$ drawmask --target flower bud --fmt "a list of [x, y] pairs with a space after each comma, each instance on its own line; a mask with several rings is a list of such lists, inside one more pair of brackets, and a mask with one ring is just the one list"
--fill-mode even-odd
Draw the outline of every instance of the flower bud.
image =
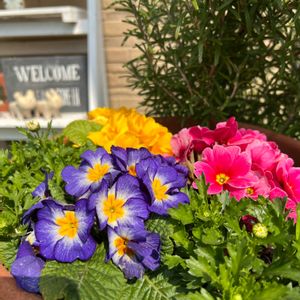
[[266, 238], [268, 234], [268, 230], [266, 226], [265, 225], [261, 223], [258, 223], [252, 226], [254, 227], [252, 229], [255, 236], [259, 238]]
[[26, 121], [26, 125], [27, 129], [33, 132], [35, 132], [39, 130], [40, 129], [40, 125], [38, 121], [34, 120], [32, 120], [27, 122]]
[[235, 294], [232, 299], [235, 300], [243, 300], [242, 296], [240, 295], [242, 294]]
[[258, 219], [250, 215], [244, 215], [246, 216], [242, 216], [239, 223], [241, 228], [243, 227], [243, 224], [245, 226], [247, 231], [250, 232], [252, 232], [253, 226], [254, 224], [258, 223]]

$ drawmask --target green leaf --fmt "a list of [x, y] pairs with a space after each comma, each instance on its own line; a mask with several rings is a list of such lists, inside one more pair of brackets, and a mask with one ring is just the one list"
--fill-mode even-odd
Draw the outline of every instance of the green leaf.
[[213, 245], [218, 245], [223, 243], [224, 241], [224, 236], [221, 231], [216, 228], [212, 228], [206, 228], [203, 233], [202, 238], [202, 242], [206, 244]]
[[184, 259], [177, 255], [171, 255], [167, 254], [166, 256], [165, 254], [164, 260], [164, 264], [170, 268], [171, 269], [179, 265], [180, 264], [184, 266], [185, 266], [185, 262]]
[[110, 299], [119, 299], [142, 300], [140, 299], [147, 300], [169, 300], [174, 299], [177, 294], [176, 290], [176, 286], [175, 286], [168, 282], [168, 278], [165, 276], [163, 271], [159, 271], [161, 272], [157, 275], [147, 275], [149, 274], [144, 275], [142, 279], [136, 281], [136, 283], [132, 285], [127, 285], [124, 287], [126, 295], [122, 299], [117, 291], [116, 296]]
[[215, 299], [208, 291], [203, 288], [201, 288], [201, 293], [198, 292], [185, 294], [178, 297], [176, 298], [179, 300], [179, 299], [182, 300], [215, 300]]
[[[300, 237], [300, 218], [297, 219], [296, 228], [296, 241], [298, 241]], [[298, 204], [297, 207], [296, 212], [297, 210], [297, 216], [300, 216], [300, 204]]]
[[155, 216], [148, 220], [146, 224], [148, 230], [159, 234], [161, 239], [161, 254], [162, 256], [166, 254], [172, 254], [173, 252], [174, 246], [172, 241], [170, 238], [173, 234], [174, 230], [174, 226], [170, 223], [169, 219], [168, 219], [161, 217]]
[[[285, 296], [289, 289], [288, 287], [281, 285], [277, 285], [279, 286], [273, 286], [265, 288], [264, 290], [257, 294], [256, 294], [254, 298], [256, 299], [263, 300], [267, 300], [274, 299], [274, 295], [276, 295], [276, 299], [284, 299], [283, 296]], [[290, 299], [292, 298], [287, 298]]]
[[266, 269], [263, 273], [264, 276], [271, 277], [279, 277], [291, 279], [296, 281], [300, 284], [300, 266], [298, 262], [294, 260], [291, 260], [285, 263], [283, 263], [281, 259], [279, 262], [274, 263]]
[[184, 247], [187, 250], [193, 249], [192, 248], [193, 243], [188, 239], [188, 235], [187, 231], [186, 231], [184, 226], [177, 226], [174, 230], [174, 235], [173, 233], [172, 237], [177, 245]]
[[11, 265], [15, 259], [18, 247], [18, 240], [16, 239], [12, 239], [14, 240], [6, 241], [0, 241], [0, 262], [8, 269], [10, 269]]
[[47, 300], [54, 300], [58, 299], [73, 300], [79, 299], [84, 300], [99, 300], [97, 299], [107, 300], [116, 299], [118, 297], [122, 300], [122, 294], [126, 281], [121, 271], [110, 262], [105, 264], [105, 250], [103, 245], [99, 246], [94, 255], [89, 261], [85, 262], [77, 261], [73, 263], [69, 264], [60, 263], [55, 261], [47, 262], [45, 267], [42, 272], [40, 283], [40, 289], [44, 299]]
[[192, 0], [192, 4], [193, 4], [195, 10], [198, 11], [199, 10], [199, 6], [197, 2], [197, 0]]
[[72, 122], [63, 130], [63, 135], [67, 137], [70, 141], [77, 145], [81, 146], [85, 145], [88, 139], [87, 137], [90, 132], [96, 131], [100, 131], [102, 127], [100, 124], [91, 121], [85, 120], [76, 120]]
[[176, 295], [175, 286], [169, 283], [166, 276], [161, 273], [157, 275], [153, 273], [144, 275], [142, 279], [137, 280], [133, 283], [127, 283], [122, 272], [111, 262], [105, 263], [105, 258], [106, 252], [103, 245], [100, 245], [91, 259], [86, 262], [76, 261], [69, 264], [61, 263], [53, 261], [47, 263], [45, 268], [43, 269], [40, 284], [40, 289], [44, 300], [56, 300], [60, 299], [71, 300], [103, 300], [120, 299], [141, 300], [139, 299], [150, 300], [154, 299], [161, 300], [171, 299]]
[[180, 205], [176, 208], [172, 208], [168, 210], [168, 212], [172, 218], [180, 221], [183, 225], [192, 224], [194, 221], [193, 212], [190, 205], [188, 204], [178, 204]]
[[211, 266], [204, 258], [200, 257], [197, 258], [199, 259], [195, 259], [194, 257], [189, 258], [191, 259], [186, 260], [187, 267], [189, 268], [189, 273], [194, 276], [198, 277], [202, 277], [207, 276], [213, 281], [217, 281], [218, 277], [215, 271], [215, 267]]

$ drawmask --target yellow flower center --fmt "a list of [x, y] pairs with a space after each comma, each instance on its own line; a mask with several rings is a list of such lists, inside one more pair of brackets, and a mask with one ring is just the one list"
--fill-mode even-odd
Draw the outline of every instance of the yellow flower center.
[[127, 254], [129, 256], [133, 256], [134, 254], [133, 250], [131, 249], [127, 246], [128, 240], [124, 238], [120, 237], [118, 237], [114, 242], [116, 248], [119, 255], [122, 256], [125, 254]]
[[128, 170], [129, 174], [136, 177], [137, 173], [136, 175], [136, 170], [134, 165], [132, 165], [128, 167]]
[[89, 169], [87, 175], [87, 177], [90, 181], [95, 182], [96, 182], [103, 178], [104, 176], [108, 171], [110, 167], [108, 164], [100, 165], [102, 164], [98, 163], [94, 165], [94, 167]]
[[159, 179], [155, 178], [152, 183], [152, 189], [156, 200], [162, 201], [166, 199], [167, 197], [166, 193], [168, 189], [169, 188], [165, 185], [162, 185]]
[[246, 187], [246, 194], [248, 195], [252, 195], [254, 193], [254, 189], [252, 187], [248, 187], [247, 189]]
[[78, 229], [78, 220], [74, 211], [65, 211], [65, 216], [60, 218], [58, 218], [56, 219], [56, 223], [59, 227], [58, 232], [61, 236], [67, 236], [70, 238], [74, 238], [77, 233]]
[[226, 184], [230, 178], [230, 177], [223, 173], [220, 173], [216, 175], [216, 182], [221, 185]]
[[123, 206], [123, 205], [125, 202], [124, 200], [120, 199], [116, 199], [114, 195], [110, 194], [104, 202], [103, 212], [108, 218], [108, 223], [114, 222], [118, 219], [123, 217], [125, 213]]

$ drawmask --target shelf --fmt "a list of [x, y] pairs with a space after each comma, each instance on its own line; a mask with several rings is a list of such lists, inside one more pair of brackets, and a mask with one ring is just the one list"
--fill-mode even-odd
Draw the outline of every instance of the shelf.
[[[26, 127], [26, 123], [31, 119], [19, 120], [11, 117], [6, 111], [6, 113], [2, 112], [0, 115], [0, 140], [4, 141], [9, 140], [15, 140], [24, 139], [24, 136], [17, 131], [16, 127]], [[87, 113], [62, 113], [60, 117], [52, 119], [52, 128], [57, 129], [62, 129], [66, 127], [69, 123], [75, 120], [82, 119], [86, 119]], [[47, 120], [43, 118], [33, 118], [40, 123], [41, 128], [46, 128], [50, 120]]]
[[87, 16], [86, 11], [80, 8], [71, 6], [59, 6], [55, 7], [27, 8], [15, 10], [0, 10], [0, 39], [9, 38], [36, 37], [62, 36], [85, 35], [87, 34]]

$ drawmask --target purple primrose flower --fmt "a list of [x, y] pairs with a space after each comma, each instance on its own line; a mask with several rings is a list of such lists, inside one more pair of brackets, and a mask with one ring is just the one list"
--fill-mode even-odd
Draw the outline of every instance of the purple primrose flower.
[[16, 258], [11, 267], [11, 273], [15, 278], [18, 285], [25, 290], [32, 293], [39, 293], [39, 282], [42, 269], [44, 268], [45, 262], [42, 258], [36, 256], [31, 246], [27, 241], [23, 241], [20, 245], [17, 254]]
[[166, 215], [169, 208], [177, 207], [179, 203], [188, 203], [189, 201], [187, 195], [178, 190], [186, 185], [187, 177], [181, 168], [180, 171], [176, 165], [172, 166], [171, 164], [167, 162], [163, 163], [159, 162], [164, 158], [160, 157], [155, 157], [153, 158], [149, 158], [142, 161], [137, 165], [136, 169], [138, 178], [141, 178], [149, 193], [151, 199], [151, 203], [149, 207], [149, 210], [160, 215]]
[[131, 227], [121, 226], [114, 229], [108, 227], [109, 252], [107, 258], [112, 260], [123, 272], [126, 278], [130, 279], [135, 278], [141, 278], [143, 275], [146, 269], [154, 270], [158, 268], [160, 263], [160, 238], [158, 234], [149, 232], [141, 227]]
[[89, 189], [92, 191], [96, 190], [100, 185], [103, 179], [109, 180], [115, 176], [118, 172], [114, 168], [112, 159], [110, 155], [104, 149], [100, 147], [94, 153], [92, 150], [88, 150], [81, 154], [82, 162], [78, 169], [72, 166], [68, 166], [64, 168], [61, 175], [66, 184], [65, 188], [68, 194], [79, 197], [86, 193]]
[[43, 207], [37, 211], [37, 221], [35, 224], [35, 233], [40, 249], [40, 254], [47, 259], [54, 259], [61, 262], [71, 262], [77, 259], [84, 260], [88, 260], [93, 254], [96, 248], [96, 243], [92, 237], [90, 232], [94, 221], [94, 211], [89, 211], [87, 207], [87, 200], [82, 199], [82, 200], [77, 201], [75, 205], [70, 205], [64, 206], [52, 200], [43, 200], [44, 207]]
[[114, 160], [116, 165], [120, 171], [124, 173], [124, 172], [128, 173], [133, 176], [136, 176], [136, 167], [137, 163], [138, 163], [144, 159], [151, 157], [153, 155], [145, 148], [136, 149], [132, 148], [126, 148], [126, 149], [119, 147], [112, 146], [111, 150], [112, 156]]
[[46, 198], [51, 196], [48, 183], [53, 177], [54, 176], [54, 172], [52, 170], [50, 173], [44, 172], [45, 174], [45, 180], [37, 186], [35, 190], [32, 192], [32, 196], [35, 197], [39, 197], [42, 199]]
[[103, 182], [98, 192], [91, 195], [89, 199], [89, 208], [91, 209], [95, 208], [99, 223], [100, 230], [102, 230], [108, 225], [111, 227], [115, 227], [123, 225], [143, 225], [143, 220], [147, 219], [149, 215], [149, 212], [147, 208], [148, 205], [145, 201], [144, 196], [141, 192], [138, 180], [134, 177], [126, 173], [118, 178], [110, 189], [106, 181]]

